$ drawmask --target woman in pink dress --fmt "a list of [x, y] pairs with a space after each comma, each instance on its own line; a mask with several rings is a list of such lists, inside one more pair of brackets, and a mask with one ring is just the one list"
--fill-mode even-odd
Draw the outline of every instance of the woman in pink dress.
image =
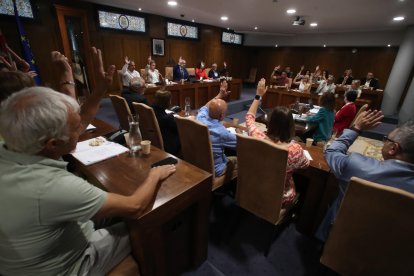
[[286, 107], [275, 107], [273, 110], [267, 125], [267, 132], [265, 133], [258, 129], [255, 124], [256, 113], [261, 99], [266, 92], [265, 79], [262, 78], [259, 82], [257, 88], [257, 93], [249, 110], [246, 116], [246, 125], [249, 132], [249, 136], [266, 139], [271, 141], [287, 149], [288, 151], [287, 169], [282, 204], [282, 209], [292, 204], [296, 196], [296, 190], [292, 175], [295, 170], [308, 167], [310, 162], [304, 154], [302, 147], [293, 140], [292, 139], [295, 134], [295, 125], [291, 111]]

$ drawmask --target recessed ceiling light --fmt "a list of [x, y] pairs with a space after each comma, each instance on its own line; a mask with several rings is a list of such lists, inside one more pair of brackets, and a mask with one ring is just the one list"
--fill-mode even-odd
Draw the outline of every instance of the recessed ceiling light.
[[228, 30], [230, 30], [229, 26], [227, 29]]
[[310, 23], [311, 28], [312, 27], [315, 27], [319, 25], [317, 24], [319, 23], [314, 22]]
[[394, 17], [393, 20], [396, 21], [401, 21], [405, 19], [403, 16], [396, 16], [398, 17]]
[[387, 47], [391, 47], [390, 43], [389, 45], [388, 43]]
[[177, 2], [175, 1], [169, 1], [166, 3], [170, 6], [177, 6]]
[[276, 44], [275, 47], [278, 47], [278, 44]]
[[256, 30], [259, 28], [256, 26], [253, 28]]
[[138, 11], [142, 11], [142, 8], [138, 8]]
[[226, 16], [222, 16], [220, 19], [223, 21], [227, 21], [228, 19], [228, 17]]
[[193, 20], [192, 18], [192, 22], [195, 22], [194, 18]]
[[288, 14], [292, 14], [296, 13], [296, 10], [295, 9], [289, 9], [286, 11]]
[[326, 44], [324, 44], [323, 47], [326, 47]]

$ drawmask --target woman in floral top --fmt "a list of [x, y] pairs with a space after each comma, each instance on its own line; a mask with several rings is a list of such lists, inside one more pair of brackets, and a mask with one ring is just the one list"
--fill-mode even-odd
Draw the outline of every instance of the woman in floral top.
[[282, 204], [282, 209], [292, 204], [296, 196], [296, 190], [292, 175], [295, 170], [308, 167], [309, 165], [309, 161], [304, 154], [302, 147], [291, 138], [295, 135], [295, 126], [291, 111], [286, 107], [275, 107], [267, 125], [267, 133], [260, 131], [255, 124], [255, 115], [259, 105], [261, 97], [266, 93], [265, 79], [262, 78], [259, 82], [257, 88], [257, 94], [246, 116], [246, 125], [249, 132], [249, 136], [270, 140], [276, 144], [288, 149], [287, 169]]

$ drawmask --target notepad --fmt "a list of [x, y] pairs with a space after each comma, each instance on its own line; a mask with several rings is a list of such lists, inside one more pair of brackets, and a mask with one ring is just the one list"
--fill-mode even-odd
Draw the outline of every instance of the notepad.
[[[91, 165], [96, 163], [113, 157], [123, 153], [129, 151], [129, 149], [119, 144], [112, 142], [107, 141], [104, 137], [99, 137], [83, 141], [78, 143], [76, 149], [72, 154], [75, 158], [85, 165]], [[96, 140], [94, 139], [103, 139], [103, 143], [98, 146], [91, 146], [91, 142]]]

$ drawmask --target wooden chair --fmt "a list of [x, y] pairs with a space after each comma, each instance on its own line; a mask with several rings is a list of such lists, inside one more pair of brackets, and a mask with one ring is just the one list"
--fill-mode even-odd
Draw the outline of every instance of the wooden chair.
[[152, 108], [144, 104], [134, 102], [133, 105], [136, 112], [139, 116], [139, 125], [143, 141], [144, 140], [150, 140], [152, 145], [157, 147], [162, 150], [164, 150], [163, 140], [157, 119], [154, 112]]
[[240, 207], [273, 224], [279, 224], [284, 217], [285, 212], [281, 207], [284, 188], [285, 184], [288, 150], [281, 147], [269, 141], [252, 137], [237, 135], [237, 156], [238, 174], [236, 198], [236, 202]]
[[249, 77], [246, 79], [244, 79], [244, 82], [250, 84], [255, 84], [256, 82], [257, 68], [251, 68], [249, 73]]
[[173, 67], [165, 67], [165, 73], [164, 77], [169, 80], [171, 80], [169, 81], [173, 80]]
[[138, 265], [134, 259], [131, 255], [129, 255], [117, 265], [115, 267], [114, 266], [110, 272], [108, 272], [107, 276], [135, 276], [139, 275], [139, 269]]
[[182, 152], [184, 160], [212, 174], [212, 189], [213, 191], [235, 178], [237, 176], [234, 172], [231, 176], [225, 175], [219, 176], [215, 176], [214, 163], [211, 141], [210, 140], [210, 134], [207, 126], [195, 120], [177, 116], [176, 121], [182, 149]]
[[195, 68], [187, 68], [187, 71], [189, 76], [192, 75], [194, 76], [195, 74]]
[[129, 127], [128, 116], [130, 116], [131, 112], [128, 105], [126, 101], [123, 97], [116, 95], [114, 95], [110, 94], [109, 96], [110, 98], [118, 118], [120, 124], [120, 128], [129, 131]]
[[324, 249], [320, 262], [341, 275], [413, 275], [414, 265], [412, 258], [414, 251], [413, 235], [414, 231], [414, 221], [412, 217], [414, 210], [414, 194], [402, 190], [352, 177]]
[[350, 125], [350, 127], [354, 125], [356, 120], [361, 114], [363, 112], [367, 110], [368, 108], [368, 104], [366, 104], [362, 106], [361, 107], [358, 111]]
[[119, 87], [119, 91], [122, 92], [123, 88], [123, 77], [122, 70], [117, 70], [118, 83]]

